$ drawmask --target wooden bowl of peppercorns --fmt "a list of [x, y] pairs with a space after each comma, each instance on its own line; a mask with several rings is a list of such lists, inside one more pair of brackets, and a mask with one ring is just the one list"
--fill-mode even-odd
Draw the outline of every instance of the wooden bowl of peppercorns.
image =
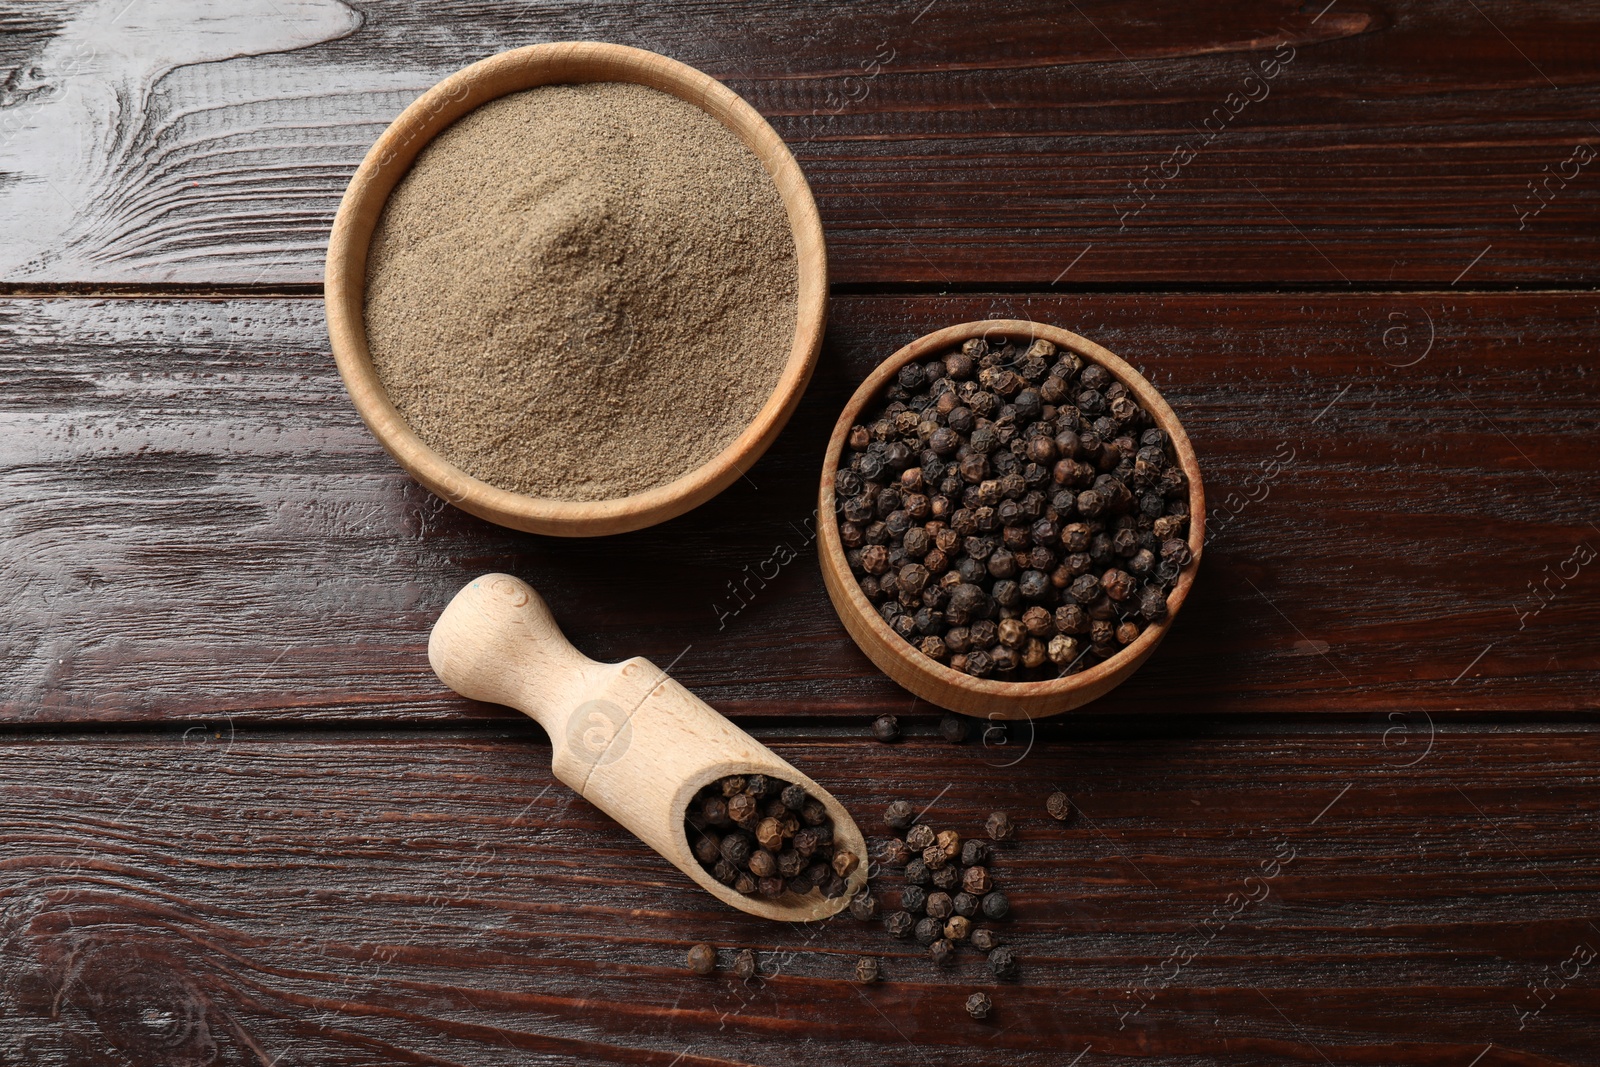
[[828, 445], [819, 498], [819, 551], [825, 585], [847, 631], [880, 669], [919, 697], [953, 711], [1014, 719], [1060, 713], [1095, 700], [1128, 678], [1149, 657], [1166, 633], [1191, 589], [1204, 538], [1204, 497], [1198, 460], [1176, 415], [1146, 378], [1108, 350], [1068, 330], [1019, 319], [963, 323], [923, 336], [896, 352], [865, 380], [842, 412]]

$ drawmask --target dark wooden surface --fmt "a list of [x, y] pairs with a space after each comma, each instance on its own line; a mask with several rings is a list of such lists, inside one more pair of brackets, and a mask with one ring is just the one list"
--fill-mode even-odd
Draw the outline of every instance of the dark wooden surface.
[[[805, 739], [764, 731], [781, 755], [827, 779], [845, 805], [875, 817], [892, 790], [933, 804], [928, 819], [969, 832], [997, 805], [1015, 812], [1020, 831], [992, 865], [1017, 914], [1001, 928], [1024, 960], [1021, 981], [997, 984], [970, 949], [941, 972], [914, 946], [845, 916], [810, 928], [769, 923], [725, 909], [548, 777], [548, 751], [534, 729], [436, 736], [334, 732], [286, 737], [236, 732], [15, 739], [3, 745], [0, 988], [10, 1007], [0, 1044], [5, 1062], [389, 1064], [1064, 1063], [1209, 1064], [1399, 1063], [1460, 1067], [1493, 1045], [1479, 1064], [1594, 1063], [1595, 965], [1561, 964], [1600, 945], [1591, 904], [1600, 884], [1591, 820], [1600, 738], [1592, 729], [1431, 728], [1422, 716], [1324, 729], [1121, 718], [1041, 731], [1030, 754], [919, 738], [866, 760], [859, 735], [813, 726]], [[723, 946], [723, 973], [701, 980], [683, 972], [686, 947], [703, 938]], [[888, 980], [865, 990], [846, 980], [858, 952], [881, 955]], [[761, 953], [765, 978], [744, 984], [727, 971], [737, 946]], [[1043, 796], [1065, 788], [1082, 813], [1064, 826], [1044, 815]], [[973, 989], [989, 990], [998, 1008], [984, 1024], [967, 1019], [959, 1005]]]
[[[1235, 0], [1215, 5], [939, 1], [830, 8], [798, 4], [400, 3], [0, 2], [0, 348], [0, 1063], [45, 1067], [243, 1064], [1321, 1064], [1600, 1064], [1599, 608], [1600, 344], [1595, 337], [1600, 161], [1575, 162], [1600, 141], [1600, 14], [1574, 3]], [[793, 425], [744, 482], [673, 524], [601, 542], [556, 541], [496, 529], [442, 505], [393, 467], [347, 407], [327, 352], [318, 288], [327, 224], [349, 172], [386, 121], [442, 74], [508, 46], [581, 37], [652, 47], [724, 78], [769, 117], [803, 161], [827, 224], [836, 293], [822, 366]], [[807, 538], [821, 448], [838, 408], [872, 363], [927, 329], [989, 315], [1050, 320], [1107, 344], [1163, 388], [1201, 451], [1213, 531], [1196, 591], [1168, 642], [1132, 682], [1081, 713], [956, 747], [934, 740], [931, 711], [872, 671], [827, 607]], [[422, 658], [428, 625], [455, 587], [492, 567], [532, 579], [581, 648], [600, 659], [646, 654], [834, 790], [872, 832], [886, 799], [903, 795], [964, 832], [1001, 806], [1022, 824], [995, 871], [1015, 901], [1021, 982], [993, 984], [970, 952], [947, 973], [853, 919], [789, 928], [724, 910], [550, 777], [548, 742], [531, 722], [445, 693]], [[681, 957], [699, 939], [763, 952], [765, 979], [690, 978]], [[1274, 56], [1277, 76], [1161, 184], [1162, 162]], [[798, 555], [742, 606], [729, 593], [782, 544]], [[865, 740], [868, 717], [901, 712], [912, 739], [892, 749]], [[884, 958], [888, 981], [864, 990], [845, 980], [860, 951]], [[958, 1010], [972, 989], [991, 989], [998, 1009], [981, 1025]], [[1083, 809], [1064, 827], [1041, 812], [1058, 787]]]
[[[8, 722], [168, 719], [177, 713], [273, 720], [450, 721], [512, 714], [450, 697], [424, 657], [427, 627], [458, 587], [487, 569], [516, 572], [543, 590], [573, 641], [597, 659], [648, 655], [716, 705], [738, 714], [778, 716], [912, 711], [912, 701], [857, 651], [829, 606], [808, 538], [824, 442], [849, 392], [883, 354], [943, 323], [992, 316], [1028, 316], [1078, 329], [1140, 366], [1176, 406], [1203, 459], [1214, 529], [1196, 591], [1159, 656], [1099, 709], [1144, 712], [1552, 711], [1600, 707], [1600, 615], [1593, 572], [1567, 560], [1600, 552], [1592, 505], [1600, 498], [1595, 386], [1600, 370], [1591, 294], [839, 297], [822, 366], [792, 426], [745, 480], [691, 516], [626, 537], [572, 542], [504, 531], [446, 506], [408, 480], [360, 426], [332, 369], [318, 300], [23, 300], [0, 304], [12, 388], [0, 412], [0, 432], [10, 441], [0, 493], [0, 589], [16, 624], [0, 645], [6, 677], [0, 712]], [[782, 543], [798, 554], [784, 569], [765, 565]]]
[[[327, 227], [349, 174], [386, 122], [442, 75], [505, 48], [548, 40], [603, 39], [664, 52], [729, 81], [797, 148], [826, 222], [834, 280], [849, 285], [1233, 284], [1448, 285], [1481, 253], [1468, 278], [1477, 284], [1587, 284], [1597, 250], [1598, 164], [1562, 166], [1578, 143], [1600, 144], [1600, 8], [1551, 0], [1233, 0], [1220, 4], [940, 0], [831, 8], [787, 0], [747, 3], [355, 2], [250, 3], [214, 13], [201, 36], [181, 0], [144, 0], [88, 19], [84, 3], [11, 3], [5, 4], [6, 58], [24, 72], [12, 93], [9, 177], [0, 187], [0, 283], [319, 283]], [[111, 158], [114, 167], [84, 168], [82, 156]]]

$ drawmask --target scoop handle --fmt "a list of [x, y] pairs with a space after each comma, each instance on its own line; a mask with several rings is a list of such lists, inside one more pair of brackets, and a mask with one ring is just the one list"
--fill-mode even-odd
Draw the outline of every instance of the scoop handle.
[[538, 720], [553, 738], [564, 734], [568, 715], [611, 667], [586, 658], [565, 639], [546, 603], [533, 588], [511, 575], [490, 573], [473, 580], [456, 594], [433, 628], [428, 645], [429, 661], [438, 677], [454, 691], [471, 699], [511, 706]]

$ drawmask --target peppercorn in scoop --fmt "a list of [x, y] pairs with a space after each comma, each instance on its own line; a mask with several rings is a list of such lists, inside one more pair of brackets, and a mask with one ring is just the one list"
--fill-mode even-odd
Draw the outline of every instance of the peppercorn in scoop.
[[824, 805], [802, 787], [765, 775], [727, 776], [702, 788], [688, 806], [684, 830], [696, 858], [715, 879], [743, 894], [777, 898], [789, 891], [802, 896], [816, 890], [831, 899], [844, 895], [848, 878], [862, 858], [834, 844], [834, 824]]
[[1072, 674], [1112, 657], [1167, 614], [1167, 595], [1190, 561], [1188, 483], [1167, 435], [1111, 372], [1047, 341], [972, 339], [938, 359], [903, 366], [870, 419], [852, 428], [834, 480], [841, 543], [860, 588], [892, 629], [924, 654], [968, 675], [1021, 682]]

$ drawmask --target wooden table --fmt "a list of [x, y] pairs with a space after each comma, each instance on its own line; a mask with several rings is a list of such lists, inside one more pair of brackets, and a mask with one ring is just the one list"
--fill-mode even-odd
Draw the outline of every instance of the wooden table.
[[[256, 1], [227, 12], [177, 0], [0, 4], [0, 336], [0, 1061], [9, 1064], [1185, 1064], [1600, 1064], [1600, 731], [1600, 525], [1596, 256], [1600, 251], [1600, 12], [1588, 5], [1482, 0], [1234, 0], [1219, 4], [915, 2], [840, 10], [774, 0], [742, 5]], [[837, 283], [824, 359], [797, 419], [748, 478], [690, 516], [632, 536], [573, 543], [508, 532], [454, 511], [404, 477], [357, 422], [332, 371], [319, 295], [323, 242], [344, 181], [385, 123], [444, 73], [512, 45], [586, 37], [651, 48], [705, 69], [747, 97], [793, 146], [819, 197]], [[955, 746], [937, 738], [933, 711], [883, 679], [849, 641], [823, 595], [807, 528], [826, 430], [854, 384], [885, 354], [929, 328], [985, 316], [1032, 317], [1088, 334], [1140, 367], [1171, 399], [1200, 451], [1215, 510], [1197, 591], [1167, 643], [1133, 682], [1080, 713]], [[999, 807], [1021, 826], [995, 871], [1012, 898], [1022, 980], [995, 984], [973, 951], [940, 972], [914, 946], [846, 918], [806, 928], [767, 924], [721, 907], [550, 777], [546, 738], [519, 716], [452, 697], [427, 670], [426, 629], [458, 585], [497, 568], [540, 586], [578, 647], [599, 659], [645, 654], [832, 788], [874, 833], [885, 802], [904, 796], [966, 833]], [[724, 947], [722, 973], [691, 978], [683, 953], [701, 939]], [[891, 748], [869, 740], [868, 720], [898, 713], [909, 739]], [[762, 953], [763, 978], [741, 983], [725, 966], [740, 946]], [[887, 981], [861, 988], [847, 978], [861, 952], [883, 958]], [[1052, 789], [1069, 792], [1080, 814], [1060, 825], [1042, 810]], [[959, 1007], [972, 989], [990, 990], [997, 1010], [980, 1024]], [[764, 584], [739, 607], [729, 591], [761, 568]], [[771, 574], [777, 545], [798, 558]]]

